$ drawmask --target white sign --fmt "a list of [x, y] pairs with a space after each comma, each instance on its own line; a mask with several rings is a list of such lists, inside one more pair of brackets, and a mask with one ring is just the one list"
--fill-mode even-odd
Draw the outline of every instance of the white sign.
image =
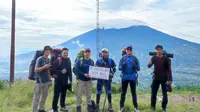
[[109, 75], [110, 69], [108, 68], [98, 67], [94, 66], [90, 66], [89, 69], [89, 76], [90, 74], [92, 78], [100, 79], [109, 80]]

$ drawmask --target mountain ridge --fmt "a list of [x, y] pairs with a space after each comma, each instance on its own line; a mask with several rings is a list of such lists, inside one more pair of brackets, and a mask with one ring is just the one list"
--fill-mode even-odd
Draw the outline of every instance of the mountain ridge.
[[[108, 48], [110, 52], [110, 57], [115, 59], [117, 66], [121, 57], [121, 49], [128, 45], [132, 45], [134, 50], [134, 54], [137, 56], [140, 61], [141, 67], [142, 69], [140, 73], [140, 78], [145, 81], [140, 82], [149, 81], [151, 77], [149, 75], [152, 71], [152, 69], [147, 69], [146, 66], [150, 58], [148, 54], [149, 51], [154, 51], [155, 45], [162, 44], [167, 52], [174, 53], [174, 57], [172, 60], [172, 64], [175, 82], [176, 81], [179, 83], [188, 83], [192, 81], [197, 82], [195, 81], [200, 81], [199, 77], [200, 71], [200, 52], [198, 52], [200, 49], [200, 44], [195, 43], [172, 36], [168, 34], [163, 33], [152, 28], [147, 26], [133, 26], [125, 28], [119, 29], [105, 29], [104, 31], [100, 28], [100, 49], [104, 47]], [[92, 30], [77, 36], [69, 40], [58, 45], [57, 46], [65, 47], [69, 48], [69, 56], [73, 61], [77, 53], [80, 49], [89, 47], [92, 51], [92, 58], [96, 60], [96, 30], [94, 29]], [[28, 66], [23, 66], [29, 64], [35, 51], [29, 53], [16, 56], [16, 70], [21, 71], [28, 70]], [[115, 81], [118, 82], [120, 78], [119, 75], [119, 71], [118, 71], [115, 78]], [[193, 77], [191, 81], [191, 76]]]

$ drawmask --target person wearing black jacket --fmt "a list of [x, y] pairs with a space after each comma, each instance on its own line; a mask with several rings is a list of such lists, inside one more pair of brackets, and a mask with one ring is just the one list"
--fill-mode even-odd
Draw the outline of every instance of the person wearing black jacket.
[[156, 51], [156, 56], [153, 56], [149, 62], [148, 67], [149, 68], [151, 68], [153, 64], [154, 66], [154, 78], [152, 82], [152, 88], [151, 86], [152, 91], [151, 98], [151, 111], [154, 112], [156, 111], [156, 103], [157, 93], [160, 85], [161, 85], [163, 98], [162, 101], [162, 112], [166, 112], [167, 110], [166, 111], [168, 101], [167, 88], [167, 84], [172, 84], [173, 79], [172, 77], [171, 62], [169, 58], [163, 55], [163, 49], [162, 45], [158, 45], [155, 47]]
[[63, 111], [67, 111], [68, 109], [65, 104], [66, 94], [68, 88], [71, 88], [72, 84], [72, 78], [71, 63], [70, 59], [68, 57], [68, 50], [67, 48], [63, 48], [61, 53], [61, 57], [60, 57], [56, 60], [55, 61], [53, 65], [53, 70], [55, 73], [54, 78], [55, 76], [54, 93], [54, 94], [52, 106], [54, 112], [58, 112], [58, 105], [57, 107], [59, 97], [60, 95], [60, 106], [61, 106], [60, 110]]

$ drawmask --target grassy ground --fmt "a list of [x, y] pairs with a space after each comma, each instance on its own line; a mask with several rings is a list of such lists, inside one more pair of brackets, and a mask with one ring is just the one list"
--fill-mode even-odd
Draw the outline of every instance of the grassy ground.
[[[32, 99], [34, 83], [30, 81], [17, 81], [10, 89], [7, 84], [0, 82], [0, 112], [29, 112], [31, 111]], [[171, 112], [200, 112], [200, 89], [199, 87], [179, 86], [175, 88], [174, 87], [174, 92], [169, 94], [169, 106], [168, 111]], [[139, 109], [143, 112], [150, 112], [150, 92], [138, 91], [138, 97]], [[113, 85], [113, 107], [115, 111], [116, 112], [119, 108], [120, 95], [121, 87], [117, 85]], [[75, 108], [76, 96], [69, 92], [66, 103], [70, 105], [72, 105], [71, 112], [75, 112]], [[132, 103], [130, 92], [129, 91], [126, 98], [125, 111], [126, 112], [132, 112], [133, 108]], [[48, 98], [46, 102], [46, 107], [47, 109], [51, 109], [52, 100], [53, 96], [53, 88], [52, 86], [49, 90], [49, 94]], [[162, 103], [158, 102], [157, 107], [158, 112], [161, 112], [160, 104]], [[95, 87], [93, 87], [93, 99], [95, 99]], [[103, 93], [101, 100], [101, 107], [104, 99], [104, 95]], [[85, 103], [85, 97], [83, 97], [83, 103]], [[161, 97], [161, 95], [159, 92], [158, 96]], [[106, 107], [108, 106], [107, 104]]]

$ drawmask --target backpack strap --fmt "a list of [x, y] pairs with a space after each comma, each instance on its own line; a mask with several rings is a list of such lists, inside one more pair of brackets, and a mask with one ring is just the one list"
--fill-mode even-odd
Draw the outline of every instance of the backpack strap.
[[101, 66], [102, 66], [104, 62], [103, 58], [99, 58], [99, 60], [98, 60]]
[[113, 59], [109, 58], [108, 59], [109, 66], [113, 65], [112, 64], [112, 60]]
[[[80, 58], [80, 67], [82, 67], [83, 63], [83, 58]], [[89, 59], [92, 65], [94, 65], [94, 61], [91, 59]]]
[[[110, 67], [112, 64], [112, 59], [110, 58], [108, 58], [108, 63]], [[100, 63], [101, 66], [104, 62], [105, 61], [101, 58], [100, 58], [98, 60]]]
[[135, 55], [132, 55], [133, 58], [137, 66], [138, 66], [137, 59]]
[[71, 65], [71, 61], [70, 58], [66, 58], [68, 59], [68, 65]]
[[61, 66], [62, 62], [62, 58], [60, 57], [58, 57], [58, 66]]
[[80, 67], [82, 67], [83, 63], [83, 58], [80, 58]]
[[126, 56], [127, 55], [123, 56], [122, 64], [126, 62]]
[[92, 65], [94, 65], [94, 62], [91, 58], [90, 60]]

